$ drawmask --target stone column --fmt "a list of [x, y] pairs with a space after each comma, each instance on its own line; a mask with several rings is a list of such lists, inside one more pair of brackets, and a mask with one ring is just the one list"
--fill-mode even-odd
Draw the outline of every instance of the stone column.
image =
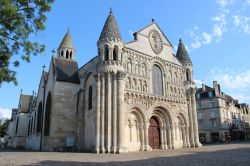
[[189, 134], [190, 140], [190, 145], [191, 147], [195, 147], [194, 141], [194, 137], [193, 122], [193, 116], [192, 109], [191, 105], [192, 105], [191, 99], [191, 95], [189, 91], [188, 96], [189, 101], [188, 106], [189, 121], [190, 130]]
[[188, 129], [188, 125], [187, 124], [185, 129], [186, 135], [186, 139], [188, 149], [190, 146], [189, 134], [190, 134]]
[[171, 125], [167, 124], [167, 145], [168, 149], [172, 149], [172, 144], [171, 135], [171, 131], [170, 126]]
[[202, 146], [199, 141], [198, 128], [197, 116], [196, 105], [195, 94], [195, 90], [193, 87], [191, 90], [191, 97], [192, 101], [191, 99], [192, 107], [193, 119], [193, 123], [194, 129], [193, 127], [194, 133], [194, 139], [195, 147], [200, 147]]
[[160, 148], [163, 149], [164, 149], [165, 142], [164, 135], [164, 131], [163, 133], [164, 128], [162, 127], [160, 127], [160, 135], [161, 143]]
[[145, 145], [144, 150], [147, 151], [151, 151], [152, 150], [150, 146], [149, 145], [149, 134], [148, 133], [149, 123], [146, 123], [144, 126], [144, 135]]
[[140, 147], [140, 151], [143, 151], [144, 149], [144, 125], [142, 124], [140, 124], [140, 140], [141, 144]]
[[173, 123], [171, 126], [171, 143], [172, 147], [170, 148], [174, 149], [175, 147], [175, 126]]
[[111, 115], [111, 101], [112, 103], [111, 98], [111, 73], [107, 73], [107, 77], [106, 90], [107, 94], [106, 92], [106, 119], [105, 117], [106, 121], [106, 152], [108, 153], [110, 152], [111, 144], [111, 120], [112, 122]]
[[101, 152], [104, 153], [105, 153], [105, 75], [103, 74], [101, 78], [101, 111], [100, 109], [101, 117]]
[[165, 150], [168, 149], [167, 144], [168, 144], [167, 131], [166, 126], [163, 127], [164, 143], [164, 148]]
[[116, 153], [117, 149], [117, 84], [116, 75], [113, 75], [113, 86], [112, 91], [113, 89], [112, 94], [112, 121], [113, 119], [112, 124], [112, 147], [111, 151], [114, 153]]
[[125, 121], [124, 104], [124, 79], [126, 75], [126, 73], [121, 71], [118, 71], [117, 76], [117, 96], [118, 104], [117, 102], [118, 112], [118, 124], [119, 128], [118, 143], [118, 153], [125, 153], [127, 152], [127, 148], [125, 144]]
[[183, 147], [187, 148], [185, 147], [187, 147], [186, 137], [187, 137], [185, 129], [185, 125], [181, 125], [181, 129], [183, 142]]
[[98, 74], [96, 74], [95, 77], [97, 85], [96, 88], [96, 145], [95, 149], [96, 153], [99, 153], [100, 147], [100, 104], [101, 98], [100, 93], [101, 95], [100, 90], [100, 75]]

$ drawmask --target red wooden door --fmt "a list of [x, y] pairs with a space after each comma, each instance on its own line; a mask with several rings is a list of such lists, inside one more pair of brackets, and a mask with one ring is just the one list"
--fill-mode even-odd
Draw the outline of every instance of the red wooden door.
[[154, 117], [153, 116], [150, 120], [150, 124], [148, 132], [149, 132], [149, 145], [150, 145], [152, 149], [159, 149], [160, 147], [160, 130], [158, 120]]

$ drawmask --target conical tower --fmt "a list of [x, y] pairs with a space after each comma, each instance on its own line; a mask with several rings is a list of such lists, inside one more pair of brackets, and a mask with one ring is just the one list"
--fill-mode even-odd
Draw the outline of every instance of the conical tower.
[[107, 62], [114, 64], [117, 64], [117, 62], [123, 62], [121, 61], [125, 58], [122, 57], [122, 50], [124, 43], [121, 36], [116, 20], [113, 14], [112, 10], [110, 10], [110, 12], [106, 20], [103, 28], [98, 41], [97, 43], [98, 49], [99, 61], [104, 63], [107, 64]]
[[66, 33], [57, 50], [57, 57], [59, 58], [71, 60], [75, 60], [76, 51], [74, 46], [73, 43], [72, 38], [70, 34], [69, 29], [67, 33]]
[[186, 81], [193, 82], [193, 67], [192, 62], [187, 51], [185, 46], [181, 39], [180, 38], [178, 47], [177, 51], [176, 56], [181, 63], [182, 63], [186, 70]]

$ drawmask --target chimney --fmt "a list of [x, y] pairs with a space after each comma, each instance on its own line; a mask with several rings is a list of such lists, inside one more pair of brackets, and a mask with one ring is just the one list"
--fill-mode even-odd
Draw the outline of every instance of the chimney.
[[205, 86], [206, 85], [202, 84], [202, 91], [205, 92]]
[[218, 81], [213, 81], [213, 87], [215, 91], [215, 95], [216, 97], [220, 95], [220, 85], [216, 82]]

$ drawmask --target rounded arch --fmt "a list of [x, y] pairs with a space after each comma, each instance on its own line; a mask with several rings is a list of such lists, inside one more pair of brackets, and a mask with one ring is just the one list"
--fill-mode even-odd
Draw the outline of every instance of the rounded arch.
[[191, 73], [190, 69], [187, 68], [186, 71], [186, 79], [187, 81], [191, 81]]
[[132, 109], [130, 109], [129, 113], [135, 113], [133, 114], [137, 115], [138, 119], [139, 117], [140, 123], [145, 123], [145, 117], [142, 110], [138, 107], [132, 107]]
[[52, 105], [51, 98], [51, 92], [49, 92], [46, 100], [45, 113], [44, 128], [44, 136], [49, 136], [50, 132], [50, 127], [51, 111], [51, 103]]
[[64, 51], [62, 49], [61, 51], [61, 57], [65, 56], [64, 55]]
[[116, 45], [115, 44], [113, 51], [113, 60], [116, 61], [118, 60], [119, 47]]
[[104, 55], [105, 61], [108, 61], [109, 59], [109, 47], [106, 43], [104, 46]]
[[128, 137], [126, 137], [127, 141], [128, 149], [128, 151], [136, 151], [143, 150], [143, 146], [142, 142], [144, 141], [143, 131], [143, 127], [145, 123], [144, 117], [143, 114], [139, 108], [133, 107], [129, 112], [127, 117], [126, 132], [128, 135]]
[[38, 106], [38, 110], [36, 111], [38, 111], [37, 116], [37, 122], [36, 127], [36, 131], [39, 132], [41, 131], [42, 123], [42, 111], [43, 113], [42, 108], [42, 102], [40, 101]]
[[66, 54], [66, 59], [69, 59], [69, 51], [67, 49]]
[[162, 70], [160, 66], [156, 64], [154, 64], [152, 68], [152, 84], [153, 88], [152, 86], [153, 94], [156, 95], [162, 96], [164, 95], [163, 80], [163, 74]]

